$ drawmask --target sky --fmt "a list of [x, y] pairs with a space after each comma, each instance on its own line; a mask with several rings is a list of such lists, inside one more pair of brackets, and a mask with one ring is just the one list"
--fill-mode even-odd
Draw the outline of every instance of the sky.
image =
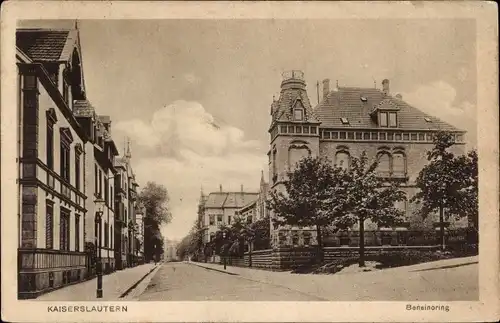
[[[263, 20], [172, 20], [82, 20], [78, 22], [87, 97], [99, 114], [111, 116], [112, 122], [112, 135], [121, 153], [126, 136], [131, 139], [132, 163], [139, 185], [154, 181], [168, 188], [173, 221], [161, 229], [168, 239], [180, 239], [188, 232], [196, 218], [197, 206], [201, 188], [206, 193], [219, 190], [219, 184], [226, 191], [239, 191], [242, 184], [247, 191], [257, 191], [262, 170], [268, 180], [267, 153], [269, 143], [270, 105], [274, 95], [278, 98], [282, 71], [295, 69], [305, 72], [309, 98], [313, 104], [317, 103], [316, 82], [328, 78], [342, 86], [373, 87], [375, 82], [380, 89], [382, 79], [390, 79], [391, 93], [400, 93], [405, 101], [468, 132], [468, 148], [476, 147], [476, 33], [474, 20], [421, 19]], [[66, 27], [69, 22], [23, 22], [21, 27]]]

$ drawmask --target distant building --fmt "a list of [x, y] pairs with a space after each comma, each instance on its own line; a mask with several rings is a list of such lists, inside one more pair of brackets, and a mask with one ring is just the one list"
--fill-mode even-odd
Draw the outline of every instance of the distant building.
[[[400, 95], [391, 95], [388, 79], [382, 82], [383, 89], [335, 86], [332, 90], [328, 79], [323, 81], [323, 94], [318, 105], [313, 108], [308, 97], [303, 73], [299, 71], [291, 71], [283, 74], [280, 97], [272, 102], [270, 112], [271, 116], [269, 162], [269, 177], [272, 190], [285, 191], [283, 183], [287, 171], [293, 169], [298, 161], [305, 156], [328, 156], [332, 163], [344, 167], [349, 167], [351, 156], [359, 156], [365, 150], [370, 159], [379, 158], [378, 175], [389, 181], [399, 181], [403, 190], [407, 195], [407, 200], [396, 205], [405, 211], [407, 222], [400, 228], [378, 228], [367, 221], [366, 226], [367, 230], [388, 230], [395, 233], [389, 241], [393, 244], [406, 244], [406, 230], [426, 228], [432, 230], [436, 217], [431, 216], [426, 221], [411, 215], [416, 206], [408, 201], [416, 193], [415, 180], [419, 172], [428, 161], [426, 152], [433, 148], [433, 135], [440, 130], [448, 131], [454, 134], [457, 143], [451, 148], [456, 153], [464, 153], [465, 132], [406, 103]], [[301, 245], [315, 244], [316, 234], [314, 228], [280, 227], [272, 231], [272, 242], [274, 246]], [[350, 244], [350, 239], [341, 239], [342, 232], [337, 235], [335, 244]], [[354, 226], [351, 231], [355, 232], [358, 226]]]
[[200, 226], [203, 231], [203, 244], [206, 244], [214, 239], [220, 225], [230, 225], [234, 219], [237, 211], [242, 207], [252, 202], [256, 202], [260, 193], [252, 192], [244, 192], [242, 185], [240, 192], [224, 192], [221, 184], [219, 192], [213, 192], [206, 196], [202, 193], [200, 198], [199, 211], [199, 216]]
[[165, 239], [164, 248], [164, 261], [168, 262], [177, 260], [177, 242], [173, 240]]
[[142, 205], [138, 205], [137, 207], [136, 214], [136, 225], [137, 233], [136, 237], [137, 241], [136, 243], [137, 247], [137, 254], [141, 263], [144, 259], [144, 219], [146, 215], [146, 211], [144, 207]]
[[261, 174], [260, 187], [256, 199], [251, 199], [250, 202], [243, 206], [235, 212], [235, 216], [239, 216], [243, 221], [249, 224], [264, 218], [268, 216], [267, 203], [269, 184], [265, 182], [263, 170]]

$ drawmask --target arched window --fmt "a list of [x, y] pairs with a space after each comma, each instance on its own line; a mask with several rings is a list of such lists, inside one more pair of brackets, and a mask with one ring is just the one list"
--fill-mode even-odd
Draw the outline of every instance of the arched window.
[[348, 152], [344, 151], [340, 151], [336, 153], [335, 158], [335, 165], [342, 168], [347, 169], [349, 168], [350, 156]]
[[377, 172], [382, 176], [388, 176], [390, 173], [390, 156], [388, 153], [384, 152], [378, 155], [378, 165]]
[[300, 161], [302, 159], [309, 156], [310, 154], [309, 149], [305, 146], [302, 146], [298, 147], [291, 147], [289, 150], [289, 165], [291, 169], [295, 168]]
[[392, 170], [394, 175], [404, 175], [406, 172], [406, 160], [405, 156], [403, 152], [395, 152], [393, 155], [393, 168]]
[[276, 154], [277, 152], [275, 148], [272, 152], [272, 169], [273, 179], [276, 175], [277, 177], [277, 171], [276, 158]]

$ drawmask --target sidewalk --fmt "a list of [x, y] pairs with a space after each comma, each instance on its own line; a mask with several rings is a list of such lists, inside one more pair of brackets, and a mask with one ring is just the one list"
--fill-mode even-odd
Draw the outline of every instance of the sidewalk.
[[262, 270], [229, 266], [224, 270], [223, 265], [215, 264], [190, 262], [190, 264], [239, 276], [241, 278], [268, 284], [281, 286], [328, 300], [339, 301], [353, 301], [358, 300], [369, 301], [437, 300], [445, 301], [460, 300], [476, 300], [478, 296], [478, 256], [474, 257], [458, 258], [369, 272], [327, 275], [303, 274], [293, 274], [289, 272], [274, 272]]
[[73, 285], [68, 286], [40, 296], [36, 299], [42, 301], [92, 301], [101, 300], [105, 301], [118, 300], [121, 296], [142, 279], [153, 271], [157, 266], [154, 264], [144, 264], [136, 267], [129, 268], [111, 273], [111, 274], [103, 276], [103, 298], [99, 299], [96, 298], [97, 278]]

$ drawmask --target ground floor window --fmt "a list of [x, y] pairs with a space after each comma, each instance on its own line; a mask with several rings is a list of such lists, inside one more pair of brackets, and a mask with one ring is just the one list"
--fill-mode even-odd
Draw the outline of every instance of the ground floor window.
[[51, 201], [46, 201], [46, 248], [49, 249], [53, 249], [53, 202]]
[[61, 208], [60, 219], [60, 250], [64, 250], [69, 251], [70, 247], [70, 211], [65, 209]]

